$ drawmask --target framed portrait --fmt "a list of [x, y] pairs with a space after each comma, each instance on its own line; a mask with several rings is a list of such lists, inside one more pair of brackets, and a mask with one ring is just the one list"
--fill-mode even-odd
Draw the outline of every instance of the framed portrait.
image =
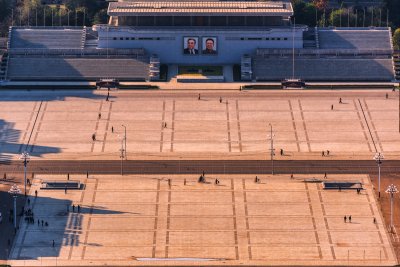
[[202, 54], [209, 55], [216, 55], [217, 53], [217, 37], [202, 37]]
[[192, 55], [198, 55], [199, 53], [199, 37], [183, 37], [183, 54]]

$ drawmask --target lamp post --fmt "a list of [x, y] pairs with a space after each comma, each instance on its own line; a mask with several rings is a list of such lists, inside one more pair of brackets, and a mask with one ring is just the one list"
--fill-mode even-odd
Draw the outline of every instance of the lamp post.
[[21, 154], [20, 159], [23, 160], [24, 168], [24, 194], [26, 197], [27, 188], [26, 190], [27, 180], [26, 174], [27, 172], [27, 163], [29, 162], [30, 158], [29, 153], [25, 151]]
[[123, 140], [124, 142], [123, 136], [122, 138], [119, 134], [118, 137], [121, 141], [120, 155], [121, 161], [121, 166], [120, 171], [122, 177], [123, 174], [123, 165], [124, 153], [124, 149]]
[[124, 125], [121, 126], [124, 127], [124, 146], [125, 160], [127, 159], [127, 153], [126, 138], [126, 126]]
[[270, 150], [271, 162], [271, 172], [273, 176], [274, 174], [274, 163], [273, 159], [274, 155], [273, 140], [274, 135], [273, 134], [272, 125], [273, 124], [269, 123], [270, 129], [270, 142], [271, 140], [270, 144], [271, 146]]
[[15, 183], [8, 192], [12, 195], [13, 195], [14, 201], [14, 225], [15, 231], [17, 228], [17, 224], [16, 213], [17, 215], [16, 203], [17, 195], [21, 193], [21, 191]]
[[378, 167], [378, 198], [380, 198], [380, 187], [381, 189], [380, 182], [380, 175], [381, 177], [380, 165], [381, 165], [384, 158], [384, 155], [382, 153], [378, 152], [377, 152], [373, 158], [374, 159], [376, 160]]
[[399, 192], [396, 186], [392, 184], [390, 185], [389, 185], [385, 192], [389, 194], [390, 194], [390, 227], [390, 232], [392, 232], [394, 227], [393, 222], [393, 200], [394, 194]]

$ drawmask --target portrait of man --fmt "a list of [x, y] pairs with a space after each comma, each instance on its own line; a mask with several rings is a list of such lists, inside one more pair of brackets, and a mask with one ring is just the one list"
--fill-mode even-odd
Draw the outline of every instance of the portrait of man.
[[198, 45], [198, 37], [184, 37], [184, 54], [198, 55], [199, 54]]
[[215, 37], [203, 37], [203, 46], [204, 50], [202, 50], [202, 53], [205, 54], [217, 54], [217, 44], [216, 42], [217, 38]]

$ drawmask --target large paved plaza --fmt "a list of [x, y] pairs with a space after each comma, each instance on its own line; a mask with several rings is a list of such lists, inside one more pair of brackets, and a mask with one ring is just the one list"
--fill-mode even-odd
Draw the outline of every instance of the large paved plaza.
[[[198, 92], [169, 92], [123, 91], [111, 91], [110, 101], [105, 101], [106, 92], [64, 91], [4, 92], [0, 98], [0, 152], [3, 160], [16, 158], [24, 149], [37, 158], [57, 159], [118, 159], [124, 132], [122, 125], [126, 126], [128, 158], [163, 158], [179, 155], [195, 158], [209, 158], [210, 154], [234, 158], [238, 156], [250, 158], [265, 158], [270, 146], [269, 122], [274, 130], [274, 146], [278, 152], [283, 148], [284, 152], [282, 159], [307, 159], [314, 157], [321, 158], [321, 151], [329, 150], [331, 159], [342, 157], [352, 159], [370, 159], [376, 151], [383, 152], [388, 159], [400, 156], [400, 142], [398, 124], [398, 93], [389, 91], [330, 91], [302, 92], [280, 91], [271, 92], [241, 91], [201, 92], [201, 99], [198, 101]], [[92, 134], [96, 134], [96, 140], [92, 141]], [[339, 96], [343, 103], [339, 104]], [[387, 92], [390, 98], [385, 98]], [[222, 103], [218, 100], [221, 95]]]
[[[362, 175], [346, 175], [330, 176], [325, 180], [356, 180], [362, 182], [365, 189], [358, 195], [355, 190], [324, 190], [321, 183], [305, 183], [304, 179], [314, 177], [302, 175], [291, 179], [289, 175], [259, 176], [261, 183], [255, 183], [253, 175], [206, 175], [207, 183], [197, 183], [197, 176], [190, 175], [168, 176], [100, 176], [87, 176], [71, 175], [70, 180], [79, 180], [86, 185], [84, 190], [45, 190], [39, 188], [43, 181], [66, 180], [66, 175], [39, 175], [34, 179], [30, 192], [31, 208], [35, 216], [35, 224], [22, 223], [11, 252], [9, 263], [15, 266], [54, 265], [144, 265], [148, 264], [163, 265], [238, 265], [242, 264], [295, 265], [394, 265], [396, 261], [368, 176]], [[47, 221], [49, 226], [37, 225], [36, 219]], [[344, 215], [353, 217], [351, 222], [344, 222]], [[216, 177], [220, 182], [219, 186], [214, 183]], [[34, 196], [34, 190], [38, 190], [38, 197]], [[78, 204], [82, 209], [77, 212]], [[72, 204], [76, 207], [73, 213]]]

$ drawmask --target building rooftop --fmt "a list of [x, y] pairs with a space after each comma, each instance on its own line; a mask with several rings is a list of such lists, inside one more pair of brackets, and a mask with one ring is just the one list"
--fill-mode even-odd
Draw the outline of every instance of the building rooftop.
[[227, 1], [222, 2], [218, 1], [200, 1], [196, 2], [186, 1], [176, 1], [154, 2], [153, 1], [141, 2], [132, 1], [130, 2], [110, 2], [108, 10], [108, 15], [113, 16], [134, 16], [138, 15], [142, 16], [147, 15], [172, 15], [176, 16], [205, 15], [212, 16], [229, 15], [238, 16], [242, 15], [251, 16], [267, 15], [272, 16], [293, 16], [293, 10], [291, 4], [287, 2], [275, 2], [268, 1], [264, 2], [252, 1], [254, 2], [240, 1], [231, 2]]

